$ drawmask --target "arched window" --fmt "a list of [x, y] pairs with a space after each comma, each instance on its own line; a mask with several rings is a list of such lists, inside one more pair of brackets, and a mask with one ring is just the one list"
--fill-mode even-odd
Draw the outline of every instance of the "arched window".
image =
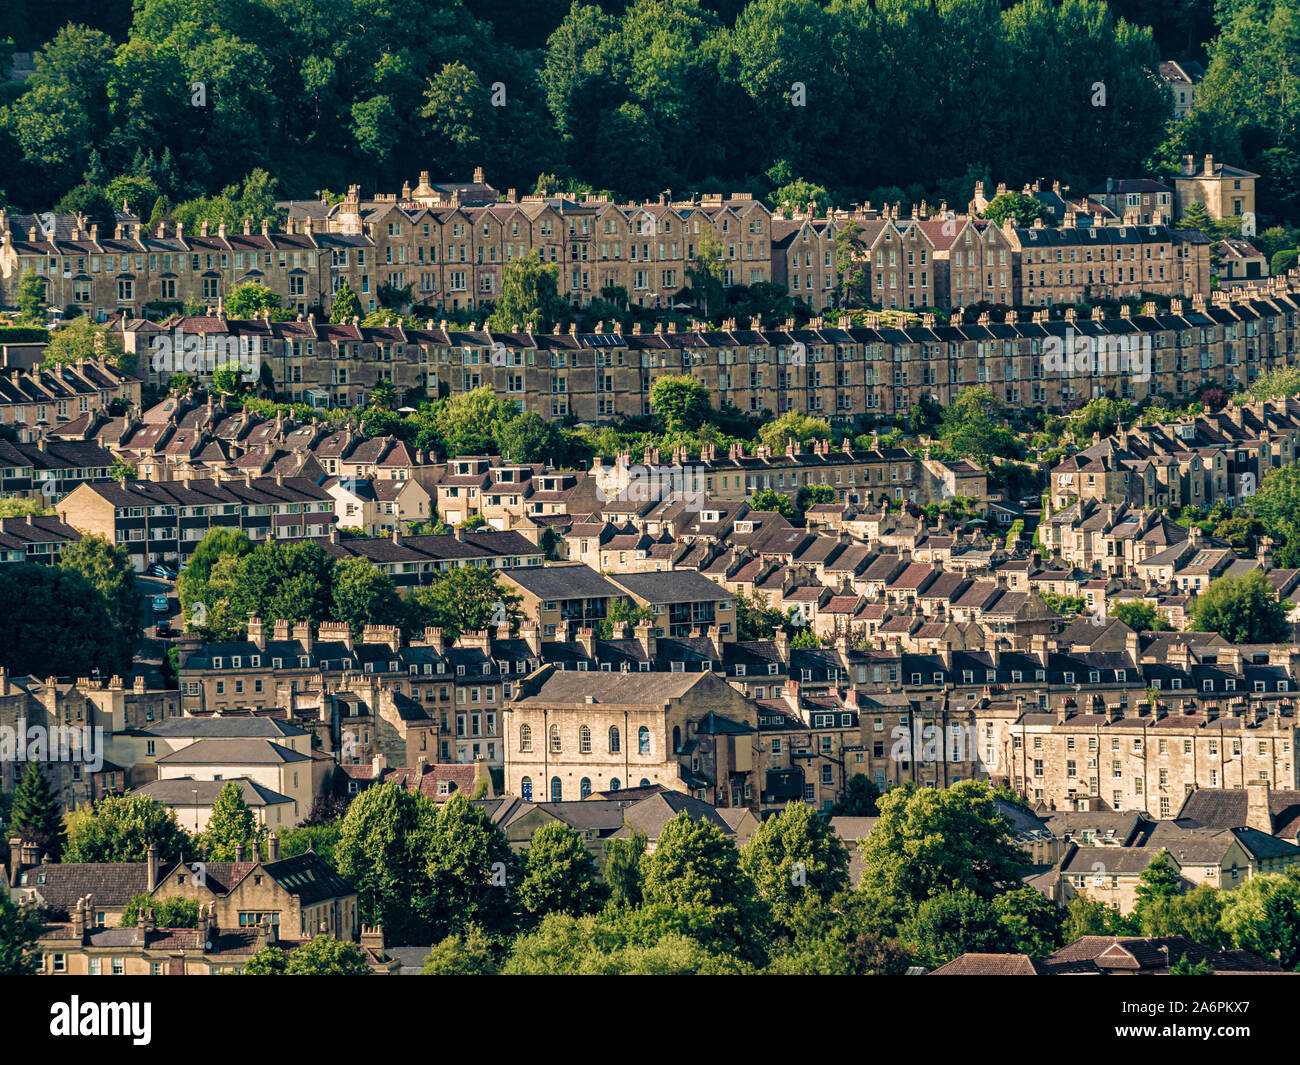
[[642, 778], [640, 782], [640, 787], [646, 788], [651, 786], [650, 780], [646, 778]]
[[612, 793], [620, 790], [621, 784], [618, 778], [611, 778], [609, 789]]
[[648, 727], [642, 725], [638, 732], [638, 753], [641, 755], [648, 755], [651, 753], [650, 740], [650, 733]]
[[525, 776], [521, 780], [521, 788], [522, 798], [526, 801], [532, 801], [532, 795], [533, 789], [532, 782], [530, 777]]
[[532, 749], [532, 731], [531, 726], [527, 724], [522, 724], [519, 730], [519, 748], [521, 752], [530, 752]]
[[591, 795], [592, 787], [591, 782], [589, 778], [583, 777], [580, 783], [580, 798], [585, 799]]
[[612, 726], [609, 730], [609, 753], [619, 753], [621, 749], [619, 728]]
[[558, 803], [562, 801], [562, 784], [559, 777], [552, 777], [550, 784], [550, 801]]
[[674, 726], [673, 733], [673, 749], [674, 753], [680, 753], [682, 748], [681, 739], [681, 731], [680, 726]]
[[560, 730], [558, 725], [554, 724], [550, 726], [549, 733], [550, 738], [549, 743], [551, 753], [561, 753], [562, 749]]
[[592, 751], [591, 731], [588, 726], [584, 725], [580, 727], [579, 739], [580, 743], [580, 753], [586, 754]]

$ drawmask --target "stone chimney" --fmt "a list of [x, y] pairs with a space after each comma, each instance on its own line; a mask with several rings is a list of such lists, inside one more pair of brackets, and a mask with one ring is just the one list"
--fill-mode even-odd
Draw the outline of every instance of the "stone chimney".
[[147, 853], [147, 879], [148, 891], [152, 893], [158, 887], [159, 865], [159, 850], [156, 842], [150, 844]]
[[268, 839], [268, 861], [275, 862], [280, 860], [280, 840], [277, 833], [272, 832]]
[[647, 661], [653, 662], [656, 656], [657, 647], [654, 627], [649, 620], [643, 620], [637, 624], [635, 631], [635, 637], [641, 645], [643, 653]]
[[1270, 786], [1268, 781], [1253, 780], [1248, 782], [1246, 790], [1247, 798], [1246, 827], [1255, 829], [1272, 836], [1273, 828], [1270, 801]]

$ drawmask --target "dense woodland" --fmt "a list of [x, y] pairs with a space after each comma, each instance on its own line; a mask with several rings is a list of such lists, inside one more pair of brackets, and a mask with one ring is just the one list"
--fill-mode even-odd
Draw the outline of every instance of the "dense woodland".
[[[71, 191], [83, 207], [104, 193], [147, 216], [172, 214], [184, 202], [222, 193], [260, 206], [266, 190], [294, 197], [347, 188], [396, 189], [426, 168], [437, 178], [464, 177], [478, 164], [501, 189], [608, 190], [624, 198], [743, 188], [770, 197], [783, 187], [821, 186], [830, 202], [943, 200], [964, 207], [975, 177], [1017, 184], [1042, 177], [1081, 189], [1108, 176], [1167, 171], [1183, 152], [1210, 152], [1264, 174], [1262, 211], [1283, 220], [1294, 217], [1294, 177], [1300, 169], [1300, 96], [1287, 87], [1300, 41], [1300, 0], [1161, 2], [942, 0], [753, 0], [645, 0], [567, 5], [560, 0], [452, 0], [432, 6], [417, 0], [150, 0], [62, 3], [10, 0], [4, 29], [17, 50], [36, 52], [33, 78], [0, 86], [0, 189], [9, 205], [41, 210]], [[1161, 58], [1199, 58], [1209, 70], [1193, 118], [1172, 127], [1167, 92], [1151, 72]]]

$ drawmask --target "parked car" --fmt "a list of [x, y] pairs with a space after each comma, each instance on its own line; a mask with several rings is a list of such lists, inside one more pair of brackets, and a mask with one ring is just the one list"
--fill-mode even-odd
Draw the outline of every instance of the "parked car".
[[164, 595], [155, 595], [152, 600], [152, 609], [155, 614], [164, 614], [168, 613], [170, 609], [167, 597]]
[[173, 569], [161, 563], [157, 563], [152, 566], [149, 572], [152, 576], [163, 579], [170, 580], [175, 580], [177, 577], [177, 572]]
[[176, 632], [173, 628], [170, 623], [166, 621], [162, 621], [157, 624], [156, 629], [156, 634], [157, 638], [171, 638], [175, 636]]

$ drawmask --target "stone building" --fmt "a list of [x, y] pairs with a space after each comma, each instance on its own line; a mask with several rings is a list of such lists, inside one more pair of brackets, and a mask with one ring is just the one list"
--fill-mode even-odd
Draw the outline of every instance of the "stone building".
[[558, 802], [623, 788], [659, 784], [720, 806], [758, 808], [762, 769], [761, 751], [756, 754], [757, 718], [755, 705], [713, 673], [581, 673], [547, 667], [524, 681], [506, 712], [506, 791], [525, 799]]

